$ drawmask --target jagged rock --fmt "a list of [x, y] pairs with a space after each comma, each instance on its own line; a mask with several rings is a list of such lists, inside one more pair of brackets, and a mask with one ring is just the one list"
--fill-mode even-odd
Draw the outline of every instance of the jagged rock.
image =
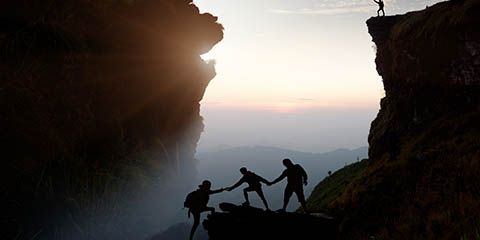
[[300, 240], [317, 239], [334, 239], [337, 228], [336, 220], [325, 215], [319, 216], [296, 213], [282, 213], [264, 210], [248, 206], [239, 206], [229, 203], [223, 203], [219, 205], [223, 212], [210, 214], [203, 224], [211, 240], [217, 240], [272, 239], [296, 239]]
[[392, 28], [402, 17], [402, 15], [398, 15], [396, 16], [391, 16], [377, 17], [371, 18], [367, 21], [367, 25], [369, 26], [368, 30], [373, 39], [374, 42], [382, 42], [387, 41], [390, 36], [390, 32]]
[[[194, 154], [203, 126], [199, 104], [209, 82], [215, 75], [214, 63], [203, 61], [199, 55], [209, 50], [223, 38], [223, 28], [211, 14], [201, 13], [191, 0], [114, 0], [83, 1], [73, 0], [3, 0], [0, 9], [0, 151], [3, 157], [0, 173], [2, 204], [3, 239], [137, 239], [165, 222], [171, 210], [166, 203], [168, 198], [174, 198], [174, 191], [184, 193], [194, 179], [195, 163]], [[153, 194], [158, 194], [163, 197], [147, 205]], [[74, 214], [71, 205], [81, 206], [80, 214]], [[75, 215], [75, 221], [71, 221], [70, 215]]]
[[398, 16], [373, 18], [367, 21], [369, 31], [377, 47], [376, 63], [378, 72], [383, 78], [385, 97], [381, 101], [381, 109], [371, 126], [369, 137], [369, 159], [367, 168], [349, 184], [341, 195], [326, 206], [342, 220], [340, 237], [347, 239], [367, 239], [373, 237], [384, 239], [472, 239], [478, 236], [478, 222], [480, 218], [480, 193], [478, 169], [480, 169], [480, 67], [479, 63], [480, 39], [480, 0], [457, 0], [439, 3], [424, 10]]

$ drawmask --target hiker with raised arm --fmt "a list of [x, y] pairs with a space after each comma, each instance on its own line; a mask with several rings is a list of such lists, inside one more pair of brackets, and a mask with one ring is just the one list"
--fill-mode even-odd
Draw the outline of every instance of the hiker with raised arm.
[[306, 171], [298, 164], [293, 164], [290, 159], [284, 159], [283, 164], [286, 168], [278, 178], [272, 181], [270, 185], [276, 184], [286, 178], [287, 178], [287, 185], [284, 192], [284, 198], [283, 207], [279, 211], [285, 212], [289, 201], [293, 193], [295, 193], [305, 213], [309, 213], [307, 208], [304, 194], [303, 185], [307, 185], [307, 181], [308, 177]]
[[246, 167], [241, 167], [240, 171], [243, 176], [239, 181], [232, 186], [226, 189], [229, 191], [231, 191], [240, 186], [241, 184], [246, 183], [249, 185], [247, 188], [243, 189], [244, 196], [246, 201], [242, 204], [247, 206], [251, 205], [250, 204], [248, 196], [248, 192], [250, 192], [255, 191], [259, 196], [264, 204], [266, 208], [266, 210], [269, 210], [269, 207], [262, 190], [262, 183], [266, 184], [270, 184], [267, 180], [254, 173], [255, 172], [248, 171]]
[[383, 14], [383, 16], [385, 16], [384, 5], [384, 4], [383, 0], [373, 0], [374, 2], [378, 4], [379, 8], [377, 11], [377, 15], [378, 17], [380, 16], [380, 12], [384, 13]]
[[202, 212], [210, 211], [211, 213], [215, 213], [215, 208], [207, 206], [209, 199], [210, 195], [223, 192], [226, 189], [222, 188], [217, 190], [211, 190], [211, 182], [207, 180], [204, 180], [198, 189], [188, 194], [184, 203], [184, 207], [188, 208], [188, 218], [192, 213], [194, 221], [190, 234], [190, 240], [192, 240], [195, 232], [200, 222], [200, 216]]

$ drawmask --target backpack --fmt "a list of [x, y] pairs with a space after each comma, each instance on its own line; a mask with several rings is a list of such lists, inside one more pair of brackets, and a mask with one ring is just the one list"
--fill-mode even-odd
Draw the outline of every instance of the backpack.
[[184, 203], [184, 207], [187, 208], [191, 208], [197, 206], [201, 200], [201, 192], [200, 194], [199, 190], [196, 190], [192, 192], [191, 192], [187, 195], [185, 200]]

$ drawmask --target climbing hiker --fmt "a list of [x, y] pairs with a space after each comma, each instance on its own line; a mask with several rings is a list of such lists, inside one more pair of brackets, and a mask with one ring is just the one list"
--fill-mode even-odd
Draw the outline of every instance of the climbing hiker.
[[385, 16], [384, 5], [384, 4], [383, 0], [373, 0], [374, 2], [378, 4], [379, 8], [377, 11], [377, 15], [378, 17], [380, 16], [380, 12], [384, 13], [383, 14], [383, 16]]
[[240, 186], [241, 184], [246, 183], [249, 185], [247, 188], [243, 189], [244, 197], [245, 197], [245, 201], [242, 205], [249, 206], [250, 204], [248, 196], [248, 192], [250, 192], [255, 191], [259, 196], [264, 204], [266, 208], [266, 210], [269, 210], [269, 207], [262, 190], [262, 182], [266, 184], [270, 184], [270, 182], [254, 173], [255, 172], [248, 171], [246, 167], [241, 167], [240, 171], [243, 176], [239, 181], [232, 186], [226, 189], [229, 191], [231, 191]]
[[289, 201], [293, 193], [295, 193], [305, 213], [309, 213], [307, 208], [304, 194], [303, 185], [307, 185], [307, 181], [308, 177], [306, 171], [298, 164], [293, 164], [290, 159], [284, 159], [283, 164], [286, 168], [278, 178], [271, 182], [271, 185], [275, 184], [279, 182], [285, 178], [287, 178], [287, 185], [284, 192], [284, 197], [283, 208], [278, 211], [285, 212]]
[[193, 215], [194, 221], [190, 234], [190, 240], [192, 240], [195, 232], [200, 222], [200, 216], [202, 212], [210, 211], [211, 213], [215, 213], [215, 208], [207, 206], [209, 199], [209, 195], [223, 192], [226, 189], [222, 188], [217, 190], [211, 190], [211, 182], [207, 180], [204, 180], [198, 189], [188, 194], [186, 198], [184, 203], [184, 207], [188, 208], [188, 215], [189, 219], [191, 213]]

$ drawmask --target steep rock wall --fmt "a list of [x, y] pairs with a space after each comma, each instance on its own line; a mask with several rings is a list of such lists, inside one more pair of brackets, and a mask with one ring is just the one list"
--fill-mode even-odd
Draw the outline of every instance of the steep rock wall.
[[[199, 110], [199, 103], [209, 82], [215, 75], [214, 65], [203, 61], [199, 55], [208, 51], [223, 38], [223, 28], [211, 14], [200, 14], [198, 8], [189, 0], [85, 1], [56, 0], [40, 1], [13, 1], [3, 1], [0, 10], [0, 133], [2, 195], [8, 204], [4, 206], [4, 221], [11, 223], [11, 236], [31, 237], [40, 231], [45, 239], [53, 239], [53, 232], [64, 227], [41, 225], [53, 217], [60, 222], [69, 211], [53, 211], [49, 206], [70, 205], [81, 205], [79, 212], [103, 202], [106, 208], [114, 208], [107, 203], [119, 195], [125, 196], [138, 187], [174, 179], [177, 189], [194, 177], [194, 153], [203, 125]], [[98, 209], [94, 214], [99, 214], [106, 209]], [[118, 185], [126, 186], [119, 191]]]
[[478, 173], [480, 166], [480, 30], [480, 0], [456, 0], [437, 4], [424, 10], [403, 15], [368, 19], [367, 25], [377, 48], [376, 62], [378, 73], [382, 76], [386, 95], [381, 101], [381, 109], [371, 126], [369, 138], [369, 163], [367, 169], [349, 185], [344, 193], [330, 204], [330, 208], [344, 219], [341, 231], [344, 237], [366, 238], [377, 237], [388, 239], [427, 239], [474, 238], [480, 228], [480, 187]]

